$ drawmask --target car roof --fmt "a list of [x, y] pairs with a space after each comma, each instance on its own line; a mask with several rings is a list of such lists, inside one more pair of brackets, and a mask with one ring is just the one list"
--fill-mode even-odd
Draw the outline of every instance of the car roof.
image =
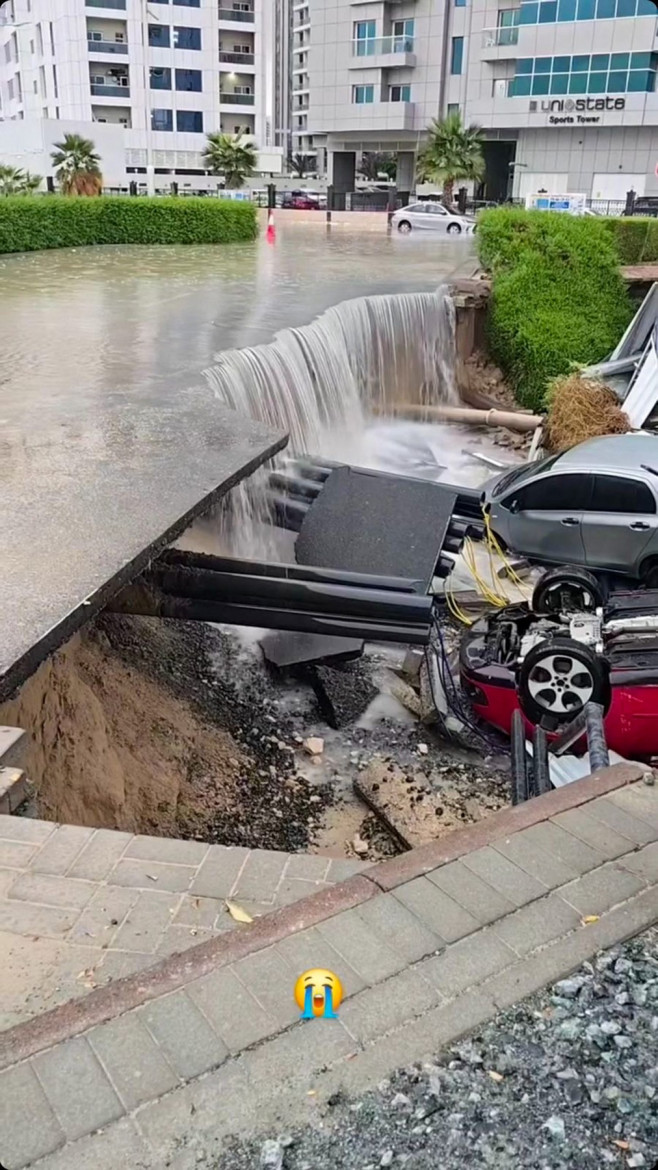
[[550, 470], [554, 471], [596, 470], [604, 472], [614, 470], [631, 472], [641, 475], [641, 464], [646, 464], [658, 470], [658, 435], [627, 435], [605, 436], [588, 440], [565, 452], [557, 459]]

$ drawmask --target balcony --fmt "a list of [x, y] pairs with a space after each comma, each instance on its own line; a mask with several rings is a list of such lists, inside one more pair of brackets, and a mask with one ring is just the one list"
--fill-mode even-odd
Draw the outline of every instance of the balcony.
[[219, 51], [219, 59], [220, 63], [242, 66], [243, 65], [254, 65], [255, 57], [253, 53], [240, 53]]
[[101, 84], [97, 82], [90, 82], [91, 96], [114, 99], [121, 98], [130, 98], [130, 87], [127, 85], [120, 85], [115, 82], [109, 82]]
[[516, 55], [516, 47], [518, 43], [519, 29], [517, 25], [512, 26], [501, 26], [483, 30], [482, 34], [482, 48], [481, 55], [483, 59], [513, 59]]
[[253, 10], [245, 11], [238, 9], [228, 9], [220, 7], [218, 10], [218, 19], [220, 23], [225, 23], [238, 24], [241, 26], [255, 24], [255, 15]]
[[88, 38], [88, 50], [90, 53], [103, 54], [113, 54], [128, 55], [128, 46], [126, 43], [101, 40]]
[[412, 67], [416, 64], [413, 38], [401, 36], [388, 36], [388, 37], [358, 40], [352, 42], [352, 57], [348, 67], [352, 69], [377, 68]]
[[126, 11], [126, 0], [85, 0], [86, 6], [91, 8]]
[[251, 94], [238, 94], [231, 92], [224, 92], [220, 90], [220, 105], [236, 106], [253, 106], [255, 103], [255, 95]]
[[336, 108], [335, 115], [326, 126], [327, 132], [345, 133], [352, 131], [358, 132], [399, 131], [414, 131], [415, 104], [411, 102], [393, 102], [392, 101], [345, 105]]

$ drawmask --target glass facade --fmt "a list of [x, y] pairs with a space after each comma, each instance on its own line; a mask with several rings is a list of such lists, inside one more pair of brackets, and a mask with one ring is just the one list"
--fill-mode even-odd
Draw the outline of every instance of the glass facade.
[[652, 0], [528, 0], [520, 5], [519, 20], [520, 25], [576, 21], [577, 20], [608, 19], [623, 17], [650, 16], [656, 17], [657, 9]]
[[202, 88], [202, 75], [200, 70], [182, 69], [175, 69], [175, 82], [176, 90], [185, 91], [201, 92]]
[[182, 111], [180, 110], [176, 112], [176, 129], [180, 132], [188, 132], [203, 133], [203, 114], [199, 111]]
[[658, 55], [646, 52], [527, 58], [517, 60], [515, 78], [510, 82], [509, 97], [524, 96], [606, 94], [637, 92], [652, 92], [655, 88]]
[[462, 71], [463, 57], [464, 39], [462, 36], [452, 37], [451, 54], [451, 68], [450, 70], [452, 75], [459, 75]]

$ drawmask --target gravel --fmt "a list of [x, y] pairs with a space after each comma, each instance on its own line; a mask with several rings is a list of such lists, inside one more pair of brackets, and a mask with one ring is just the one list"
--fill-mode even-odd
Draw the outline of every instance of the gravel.
[[[601, 1170], [606, 1167], [655, 1169], [658, 1163], [658, 933], [657, 927], [633, 940], [603, 953], [568, 979], [499, 1016], [472, 1038], [436, 1056], [434, 1062], [401, 1071], [355, 1101], [338, 1094], [317, 1125], [289, 1133], [283, 1153], [283, 1170], [376, 1170], [379, 1166], [413, 1170], [479, 1170]], [[216, 1170], [253, 1170], [260, 1165], [264, 1138], [246, 1143], [232, 1139], [219, 1161], [198, 1155], [198, 1163]]]

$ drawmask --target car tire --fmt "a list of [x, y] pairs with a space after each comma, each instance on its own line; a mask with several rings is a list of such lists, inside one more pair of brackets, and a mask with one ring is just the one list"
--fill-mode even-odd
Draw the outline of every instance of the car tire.
[[580, 713], [588, 701], [602, 704], [605, 713], [609, 708], [611, 697], [608, 663], [588, 646], [569, 638], [556, 637], [535, 645], [524, 658], [517, 673], [517, 692], [521, 709], [532, 723], [541, 725], [544, 720], [549, 720], [554, 724], [569, 723]]
[[658, 589], [658, 558], [649, 558], [641, 565], [641, 579], [643, 584], [649, 589]]
[[556, 616], [563, 612], [593, 612], [605, 602], [605, 594], [601, 584], [593, 574], [579, 567], [560, 566], [549, 570], [543, 574], [535, 585], [532, 596], [531, 607], [534, 613], [543, 615]]
[[447, 232], [450, 234], [461, 234], [462, 230], [461, 226], [458, 224], [449, 224], [447, 227]]
[[398, 232], [402, 234], [409, 234], [412, 230], [412, 226], [410, 222], [405, 220], [402, 220], [398, 223], [397, 228]]

